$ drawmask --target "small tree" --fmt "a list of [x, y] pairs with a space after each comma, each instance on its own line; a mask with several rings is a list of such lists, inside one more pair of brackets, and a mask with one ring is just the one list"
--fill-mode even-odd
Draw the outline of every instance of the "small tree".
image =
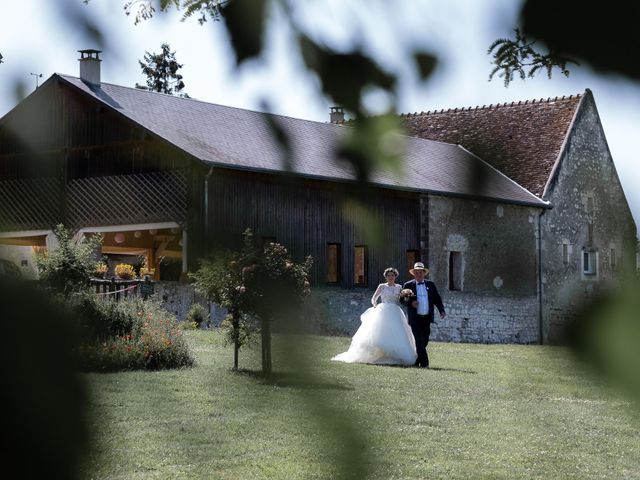
[[296, 264], [291, 258], [285, 247], [276, 243], [269, 244], [262, 250], [256, 248], [251, 230], [247, 229], [243, 235], [243, 245], [240, 251], [236, 252], [219, 253], [214, 259], [204, 262], [198, 271], [191, 276], [195, 281], [195, 288], [208, 299], [226, 308], [230, 311], [228, 337], [234, 344], [234, 369], [238, 368], [238, 352], [241, 346], [249, 342], [251, 338], [250, 333], [254, 331], [253, 319], [259, 319], [260, 323], [263, 373], [269, 376], [271, 372], [271, 323], [278, 318], [292, 318], [298, 311], [304, 297], [308, 295], [310, 289], [308, 278], [312, 262], [311, 256], [307, 258], [303, 264]]
[[218, 251], [211, 258], [201, 262], [200, 268], [190, 276], [194, 283], [195, 289], [209, 301], [213, 302], [228, 310], [229, 315], [222, 325], [226, 332], [227, 342], [234, 345], [234, 358], [233, 369], [237, 371], [239, 352], [242, 346], [250, 343], [254, 329], [250, 318], [242, 313], [242, 302], [245, 297], [245, 290], [242, 286], [242, 278], [241, 273], [243, 268], [254, 262], [255, 250], [250, 243], [245, 242], [243, 248], [239, 251], [234, 252], [228, 251]]
[[54, 232], [58, 240], [58, 244], [56, 248], [36, 256], [36, 263], [41, 281], [51, 288], [66, 295], [86, 289], [92, 275], [96, 270], [98, 262], [96, 258], [96, 252], [100, 249], [102, 242], [102, 236], [97, 235], [86, 238], [76, 244], [69, 232], [60, 224], [55, 228]]
[[179, 93], [184, 89], [185, 85], [182, 80], [183, 76], [177, 72], [183, 65], [178, 63], [175, 58], [175, 52], [171, 52], [168, 44], [164, 42], [161, 46], [162, 51], [159, 54], [146, 52], [144, 58], [145, 62], [139, 61], [140, 66], [143, 74], [147, 76], [146, 87], [136, 84], [136, 88], [147, 88], [152, 91], [169, 94]]
[[297, 264], [293, 261], [287, 250], [283, 245], [276, 243], [269, 243], [258, 256], [258, 261], [252, 266], [243, 268], [242, 274], [246, 297], [243, 301], [245, 312], [253, 314], [261, 320], [261, 340], [263, 373], [266, 377], [271, 374], [272, 367], [271, 344], [271, 329], [273, 321], [280, 319], [284, 321], [291, 321], [295, 319], [301, 308], [303, 299], [310, 293], [309, 274], [312, 264], [312, 259], [309, 255], [302, 264]]

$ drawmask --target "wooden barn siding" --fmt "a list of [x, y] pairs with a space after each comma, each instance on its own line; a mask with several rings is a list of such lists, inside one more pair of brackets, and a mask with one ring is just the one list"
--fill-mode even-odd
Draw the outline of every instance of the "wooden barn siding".
[[[146, 215], [135, 215], [135, 208], [128, 208], [125, 202], [122, 215], [93, 218], [78, 225], [80, 217], [86, 220], [87, 214], [79, 211], [75, 197], [69, 197], [69, 185], [98, 177], [136, 174], [187, 169], [192, 162], [186, 154], [154, 137], [117, 114], [87, 98], [60, 82], [54, 82], [43, 86], [7, 116], [0, 128], [0, 186], [5, 182], [26, 182], [30, 186], [36, 178], [61, 185], [56, 195], [51, 195], [51, 190], [21, 189], [40, 198], [25, 200], [13, 195], [20, 204], [20, 210], [8, 206], [2, 217], [2, 229], [49, 228], [60, 222], [77, 227], [97, 224], [144, 223], [151, 221], [167, 220], [187, 223], [186, 213], [177, 218], [155, 212], [152, 219]], [[94, 201], [103, 203], [113, 211], [125, 200], [116, 197], [117, 191], [97, 191]], [[34, 207], [43, 203], [48, 206], [47, 211]], [[84, 211], [92, 206], [83, 204]], [[96, 211], [107, 211], [96, 207]]]
[[209, 248], [215, 245], [237, 246], [240, 239], [240, 233], [247, 227], [252, 229], [258, 241], [263, 237], [274, 237], [288, 248], [296, 260], [301, 261], [307, 254], [314, 257], [313, 281], [317, 284], [325, 284], [326, 243], [340, 243], [342, 252], [342, 272], [341, 285], [346, 288], [353, 288], [354, 247], [361, 244], [368, 246], [367, 271], [367, 288], [374, 287], [383, 280], [382, 273], [387, 266], [394, 266], [401, 271], [401, 279], [406, 280], [406, 250], [419, 248], [419, 205], [417, 196], [381, 189], [372, 190], [372, 194], [366, 198], [366, 204], [374, 216], [383, 225], [383, 248], [374, 248], [371, 241], [351, 222], [345, 219], [345, 210], [352, 216], [359, 215], [357, 208], [345, 206], [346, 190], [353, 187], [325, 182], [297, 179], [290, 177], [231, 172], [218, 170], [212, 176], [209, 182], [209, 207], [210, 229], [208, 237], [205, 241]]
[[188, 168], [189, 159], [175, 148], [157, 139], [121, 116], [85, 97], [68, 86], [57, 82], [42, 87], [16, 109], [8, 115], [0, 129], [0, 179], [14, 179], [57, 176], [64, 180], [109, 175], [140, 173]]
[[13, 180], [25, 178], [59, 177], [62, 154], [59, 144], [58, 139], [62, 137], [61, 110], [61, 96], [52, 95], [50, 88], [45, 91], [41, 88], [6, 116], [0, 128], [0, 180]]

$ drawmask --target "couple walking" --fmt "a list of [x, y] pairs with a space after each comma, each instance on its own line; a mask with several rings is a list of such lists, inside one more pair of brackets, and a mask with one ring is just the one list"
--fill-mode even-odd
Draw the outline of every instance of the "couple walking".
[[[430, 366], [426, 349], [430, 333], [430, 324], [434, 322], [434, 306], [438, 309], [441, 318], [445, 317], [446, 313], [440, 296], [433, 282], [426, 280], [429, 271], [418, 261], [410, 271], [414, 278], [401, 286], [395, 283], [399, 272], [393, 268], [388, 268], [383, 272], [387, 282], [378, 286], [371, 300], [373, 307], [366, 310], [361, 316], [361, 325], [353, 337], [348, 351], [335, 356], [332, 360], [350, 363], [366, 363], [412, 365], [424, 368]], [[400, 306], [400, 303], [405, 304], [407, 315]]]

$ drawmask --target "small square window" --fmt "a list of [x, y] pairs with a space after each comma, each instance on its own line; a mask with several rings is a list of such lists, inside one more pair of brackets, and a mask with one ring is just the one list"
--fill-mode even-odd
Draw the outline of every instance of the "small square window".
[[611, 270], [616, 270], [617, 264], [616, 254], [616, 250], [615, 248], [611, 248], [610, 255], [610, 262]]
[[326, 260], [326, 282], [332, 284], [336, 284], [340, 282], [341, 278], [341, 249], [339, 243], [327, 243]]
[[401, 277], [402, 275], [406, 276], [410, 275], [409, 271], [413, 268], [416, 262], [420, 261], [419, 258], [419, 251], [417, 250], [407, 250], [406, 253], [406, 270], [405, 272], [401, 272]]
[[583, 251], [583, 273], [586, 275], [596, 275], [597, 271], [596, 258], [596, 252], [588, 251]]
[[367, 259], [366, 250], [366, 246], [356, 245], [354, 251], [354, 284], [360, 286], [367, 286], [367, 270], [366, 265]]
[[449, 252], [449, 290], [455, 290], [460, 291], [462, 290], [463, 272], [463, 261], [462, 252], [454, 251]]

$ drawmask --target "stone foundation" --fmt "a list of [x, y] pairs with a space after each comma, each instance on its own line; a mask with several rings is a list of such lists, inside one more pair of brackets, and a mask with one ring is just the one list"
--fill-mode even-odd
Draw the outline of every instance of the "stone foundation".
[[462, 293], [448, 292], [447, 297], [444, 302], [447, 315], [443, 321], [436, 312], [436, 324], [432, 326], [431, 339], [439, 341], [454, 342], [487, 343], [517, 343], [522, 344], [539, 343], [540, 337], [540, 332], [537, 297], [494, 297]]
[[[431, 340], [451, 342], [488, 343], [538, 343], [540, 338], [537, 297], [494, 297], [462, 293], [448, 292], [444, 301], [447, 317], [441, 321], [436, 313], [436, 324], [432, 326]], [[312, 329], [320, 333], [352, 336], [360, 325], [360, 314], [370, 306], [371, 291], [367, 290], [346, 290], [322, 288], [315, 289], [307, 305], [305, 321], [314, 326]]]
[[[443, 320], [438, 318], [432, 328], [431, 339], [436, 341], [482, 343], [538, 343], [540, 338], [539, 329], [537, 297], [495, 297], [453, 292], [448, 292], [444, 301], [448, 316]], [[300, 321], [304, 323], [304, 330], [317, 334], [352, 336], [360, 326], [360, 314], [370, 307], [372, 291], [368, 289], [344, 290], [340, 288], [323, 287], [314, 289], [305, 303], [304, 313]], [[196, 293], [191, 285], [177, 282], [156, 282], [155, 296], [162, 302], [163, 307], [175, 314], [180, 321], [184, 321], [192, 304], [197, 301], [210, 310], [212, 326], [219, 326], [226, 313], [225, 309], [215, 305], [210, 305]]]

